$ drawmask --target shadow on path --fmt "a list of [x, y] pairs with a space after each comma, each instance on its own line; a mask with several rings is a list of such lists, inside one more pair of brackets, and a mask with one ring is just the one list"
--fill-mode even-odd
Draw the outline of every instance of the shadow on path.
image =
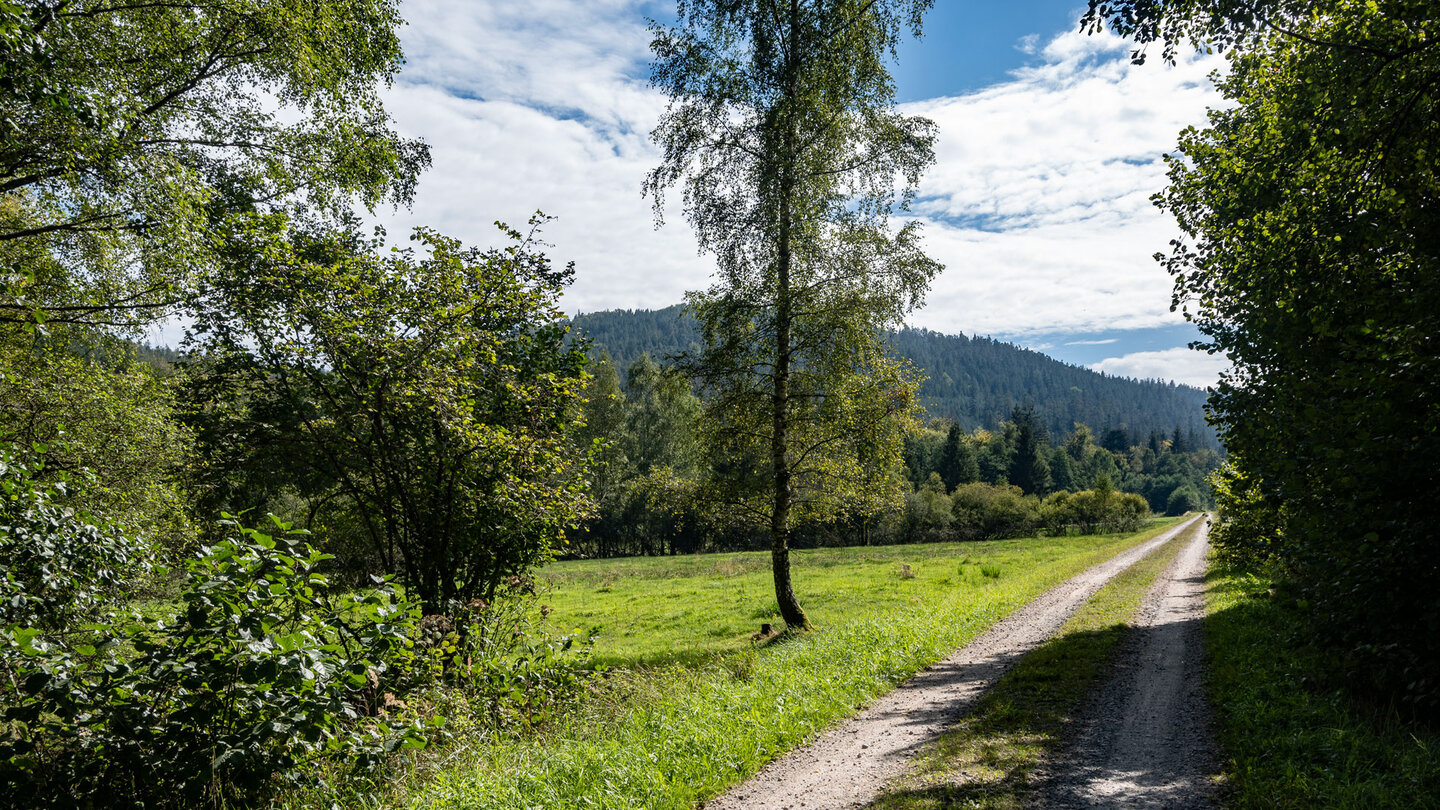
[[[1038, 746], [1042, 758], [1058, 751], [1088, 690], [1099, 681], [1110, 661], [1131, 630], [1118, 623], [1108, 629], [1078, 632], [1048, 641], [1023, 658], [975, 708], [923, 754], [922, 771], [929, 771], [928, 784], [890, 788], [877, 797], [870, 807], [890, 809], [1011, 806], [1031, 789], [1030, 778], [1037, 765], [1032, 750]], [[947, 768], [946, 763], [961, 763], [959, 771]]]

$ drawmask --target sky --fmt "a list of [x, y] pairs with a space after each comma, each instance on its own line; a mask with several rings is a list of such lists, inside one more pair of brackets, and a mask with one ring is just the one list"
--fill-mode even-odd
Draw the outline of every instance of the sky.
[[[1163, 156], [1184, 126], [1204, 124], [1206, 108], [1220, 102], [1207, 75], [1224, 66], [1219, 57], [1190, 56], [1172, 68], [1156, 58], [1139, 68], [1129, 63], [1130, 44], [1108, 34], [1087, 36], [1077, 31], [1083, 4], [1057, 0], [987, 4], [938, 0], [920, 41], [906, 40], [893, 69], [902, 110], [934, 119], [939, 128], [935, 164], [924, 177], [913, 213], [924, 223], [927, 252], [946, 266], [910, 324], [939, 332], [996, 336], [1113, 375], [1212, 385], [1224, 361], [1186, 348], [1199, 334], [1170, 308], [1171, 280], [1153, 258], [1179, 231], [1149, 200], [1165, 183]], [[648, 18], [668, 19], [674, 4], [626, 0], [404, 0], [406, 65], [385, 98], [399, 132], [429, 142], [435, 164], [421, 180], [413, 207], [381, 215], [393, 236], [422, 223], [479, 246], [499, 242], [494, 220], [521, 225], [538, 209], [555, 218], [543, 232], [552, 260], [576, 263], [576, 279], [562, 303], [570, 314], [618, 308], [654, 309], [680, 302], [686, 290], [708, 287], [714, 260], [697, 252], [694, 236], [679, 210], [668, 210], [659, 227], [640, 183], [659, 158], [648, 138], [667, 100], [648, 84]]]

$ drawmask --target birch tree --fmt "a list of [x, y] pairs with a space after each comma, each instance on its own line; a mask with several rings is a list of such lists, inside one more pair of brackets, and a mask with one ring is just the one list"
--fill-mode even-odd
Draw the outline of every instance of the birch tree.
[[716, 258], [715, 284], [687, 298], [702, 327], [703, 348], [688, 361], [708, 395], [706, 421], [721, 495], [769, 530], [777, 601], [783, 619], [792, 629], [810, 626], [792, 585], [789, 556], [791, 529], [799, 522], [882, 508], [903, 498], [898, 467], [901, 439], [915, 408], [917, 374], [886, 356], [880, 336], [920, 303], [940, 265], [923, 254], [915, 221], [892, 226], [891, 215], [907, 210], [922, 172], [933, 160], [934, 123], [895, 111], [894, 86], [886, 64], [904, 31], [919, 35], [929, 0], [681, 0], [674, 27], [654, 26], [652, 82], [671, 97], [667, 111], [652, 134], [664, 157], [644, 183], [660, 221], [667, 190], [678, 185], [701, 250]]

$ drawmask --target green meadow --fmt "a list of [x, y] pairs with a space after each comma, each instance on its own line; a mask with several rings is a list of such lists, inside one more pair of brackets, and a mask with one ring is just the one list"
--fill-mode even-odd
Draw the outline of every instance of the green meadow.
[[[752, 652], [752, 637], [764, 622], [783, 627], [774, 598], [769, 552], [738, 553], [555, 562], [541, 571], [553, 625], [560, 631], [599, 629], [594, 662], [611, 667], [650, 667], [671, 664], [699, 664], [720, 656]], [[1131, 536], [1025, 538], [986, 542], [832, 548], [791, 552], [797, 593], [817, 628], [832, 629], [865, 620], [905, 622], [910, 615], [940, 607], [963, 614], [1010, 604], [1016, 593], [1029, 593], [1036, 577], [1081, 559], [1130, 539]]]
[[754, 640], [762, 622], [778, 625], [766, 552], [559, 562], [542, 570], [550, 623], [559, 633], [599, 627], [591, 663], [603, 669], [578, 703], [537, 730], [518, 736], [456, 735], [454, 742], [404, 756], [378, 792], [314, 798], [356, 806], [432, 808], [691, 807], [751, 775], [771, 759], [861, 708], [1059, 582], [1176, 523], [1167, 518], [1133, 534], [1034, 538], [988, 542], [801, 550], [793, 555], [797, 590], [817, 629], [807, 634]]

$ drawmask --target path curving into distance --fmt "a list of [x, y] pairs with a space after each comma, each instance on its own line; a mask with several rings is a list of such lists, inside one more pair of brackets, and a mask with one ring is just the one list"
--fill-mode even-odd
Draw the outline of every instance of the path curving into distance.
[[1086, 703], [1077, 722], [1077, 733], [1045, 771], [1049, 773], [1038, 790], [1039, 806], [1056, 810], [1075, 808], [1155, 808], [1203, 810], [1217, 807], [1215, 781], [1209, 776], [1217, 771], [1212, 719], [1204, 691], [1202, 622], [1205, 615], [1205, 577], [1208, 546], [1206, 527], [1202, 526], [1169, 568], [1150, 588], [1117, 659], [1119, 664]]
[[1084, 602], [1115, 576], [1205, 517], [1200, 514], [1056, 586], [1003, 620], [946, 659], [915, 676], [860, 713], [821, 734], [816, 740], [771, 762], [754, 777], [702, 806], [708, 810], [812, 810], [863, 807], [876, 797], [886, 782], [902, 774], [913, 755], [925, 744], [937, 738], [1020, 658], [1053, 635]]

